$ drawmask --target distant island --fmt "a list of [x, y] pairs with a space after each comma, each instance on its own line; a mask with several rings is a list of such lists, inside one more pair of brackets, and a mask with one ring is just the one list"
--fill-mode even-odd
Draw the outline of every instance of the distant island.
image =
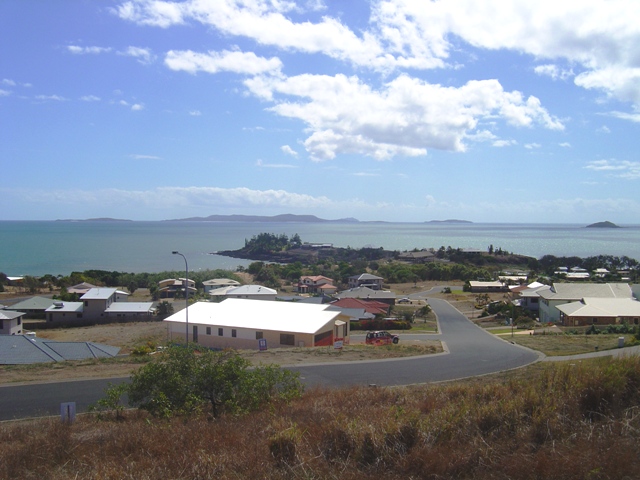
[[237, 215], [211, 215], [207, 217], [190, 217], [188, 218], [165, 220], [171, 222], [194, 221], [217, 222], [259, 222], [282, 223], [359, 223], [359, 220], [352, 218], [347, 218], [332, 220], [322, 219], [313, 215], [304, 215], [284, 214], [271, 216]]
[[585, 228], [623, 228], [609, 221], [604, 221], [602, 222], [597, 222], [586, 226]]
[[426, 223], [444, 223], [463, 224], [469, 224], [473, 223], [473, 222], [466, 220], [450, 219], [446, 219], [448, 220], [432, 220], [424, 222]]
[[59, 219], [55, 221], [57, 222], [132, 222], [132, 220], [124, 219], [120, 219], [104, 217], [100, 217], [102, 218], [79, 219]]

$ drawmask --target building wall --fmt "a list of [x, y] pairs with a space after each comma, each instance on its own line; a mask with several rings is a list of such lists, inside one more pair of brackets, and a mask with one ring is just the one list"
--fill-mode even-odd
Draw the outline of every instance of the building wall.
[[22, 319], [23, 318], [19, 317], [14, 319], [9, 320], [9, 319], [0, 320], [0, 335], [13, 335], [22, 334], [23, 330]]

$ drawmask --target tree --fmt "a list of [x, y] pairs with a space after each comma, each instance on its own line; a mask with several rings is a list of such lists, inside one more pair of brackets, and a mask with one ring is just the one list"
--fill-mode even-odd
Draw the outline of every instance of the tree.
[[173, 304], [165, 300], [161, 302], [157, 305], [158, 310], [158, 314], [161, 315], [169, 315], [173, 313], [174, 312], [174, 308]]
[[126, 390], [129, 400], [129, 404], [148, 411], [155, 416], [185, 415], [199, 412], [208, 403], [212, 414], [215, 418], [224, 410], [236, 413], [253, 410], [273, 400], [289, 400], [301, 395], [303, 388], [298, 378], [298, 374], [275, 366], [263, 366], [251, 368], [251, 364], [236, 352], [231, 350], [219, 351], [200, 349], [193, 345], [188, 347], [178, 346], [169, 347], [158, 360], [144, 366], [133, 374]]

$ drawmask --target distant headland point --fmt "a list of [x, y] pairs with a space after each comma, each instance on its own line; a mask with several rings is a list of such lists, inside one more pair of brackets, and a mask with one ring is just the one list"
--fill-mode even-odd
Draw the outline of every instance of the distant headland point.
[[603, 221], [601, 222], [597, 222], [586, 226], [585, 228], [623, 228], [609, 221]]

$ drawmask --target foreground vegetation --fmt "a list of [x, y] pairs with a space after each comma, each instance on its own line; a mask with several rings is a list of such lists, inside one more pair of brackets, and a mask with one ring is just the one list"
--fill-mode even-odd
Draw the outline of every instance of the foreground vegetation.
[[603, 359], [573, 364], [535, 365], [524, 372], [454, 384], [399, 388], [354, 388], [339, 390], [313, 390], [290, 402], [272, 402], [268, 408], [241, 415], [225, 414], [216, 419], [195, 414], [160, 420], [140, 411], [125, 412], [122, 419], [84, 415], [72, 425], [61, 424], [59, 420], [45, 419], [0, 425], [0, 478], [95, 479], [323, 478], [538, 479], [613, 479], [636, 478], [640, 467], [640, 358], [634, 357], [621, 359]]

